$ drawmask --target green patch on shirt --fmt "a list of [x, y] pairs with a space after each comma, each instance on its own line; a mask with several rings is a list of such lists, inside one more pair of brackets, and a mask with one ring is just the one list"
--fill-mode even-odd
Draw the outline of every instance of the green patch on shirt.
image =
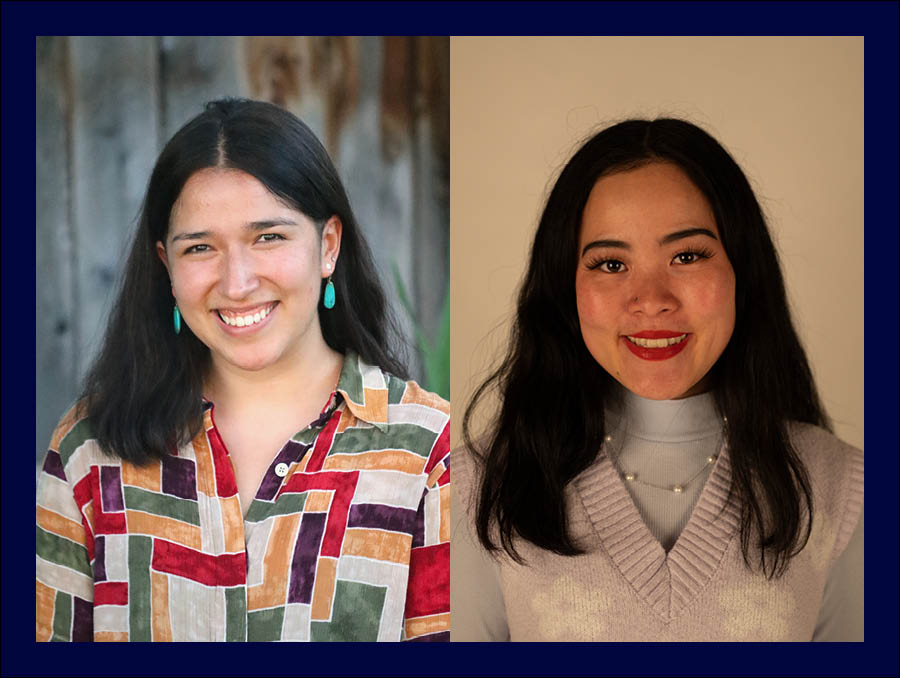
[[129, 509], [140, 510], [151, 514], [164, 516], [195, 525], [200, 526], [199, 506], [196, 501], [183, 499], [170, 495], [153, 492], [126, 485], [123, 487], [125, 507]]
[[312, 641], [376, 641], [382, 613], [386, 591], [385, 587], [369, 585], [365, 583], [337, 580], [335, 590], [331, 621], [327, 622], [312, 621], [310, 633]]
[[36, 552], [40, 558], [71, 569], [89, 576], [93, 575], [88, 556], [87, 547], [44, 530], [40, 526], [36, 526]]
[[269, 641], [277, 641], [281, 639], [281, 635], [284, 615], [284, 606], [251, 612], [247, 615], [248, 619], [248, 641], [252, 642]]

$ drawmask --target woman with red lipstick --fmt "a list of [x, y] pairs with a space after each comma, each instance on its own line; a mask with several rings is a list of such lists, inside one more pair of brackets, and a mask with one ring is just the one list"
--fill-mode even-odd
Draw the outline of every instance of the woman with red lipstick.
[[212, 102], [168, 141], [153, 170], [118, 299], [113, 307], [102, 350], [86, 380], [83, 396], [57, 427], [39, 479], [37, 503], [37, 640], [218, 641], [289, 640], [448, 640], [449, 630], [449, 403], [404, 378], [406, 371], [375, 266], [332, 161], [312, 132], [292, 114], [268, 103], [230, 99]]
[[[511, 343], [503, 363], [476, 392], [464, 419], [465, 448], [453, 452], [456, 492], [462, 507], [454, 533], [452, 599], [454, 640], [862, 640], [862, 452], [834, 438], [789, 311], [780, 266], [763, 215], [743, 172], [721, 145], [701, 129], [682, 120], [625, 121], [595, 134], [566, 163], [549, 196], [532, 245], [530, 262], [520, 293]], [[499, 396], [500, 410], [478, 438], [471, 429], [472, 414], [492, 389]]]

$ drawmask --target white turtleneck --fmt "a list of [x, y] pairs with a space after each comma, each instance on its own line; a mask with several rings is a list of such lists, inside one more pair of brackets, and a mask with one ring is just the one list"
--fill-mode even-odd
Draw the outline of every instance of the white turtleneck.
[[[712, 467], [707, 458], [719, 453], [724, 440], [722, 419], [716, 412], [713, 396], [709, 393], [678, 400], [658, 401], [641, 398], [621, 387], [616, 400], [606, 410], [608, 440], [604, 444], [620, 473], [634, 475], [639, 482], [623, 480], [648, 529], [667, 551], [671, 549], [687, 522]], [[455, 524], [451, 539], [451, 639], [456, 640], [508, 640], [503, 598], [496, 564], [473, 538], [461, 506], [454, 493], [452, 513]], [[828, 578], [813, 641], [863, 641], [863, 574], [864, 531], [862, 515], [854, 534], [845, 550], [834, 564]], [[682, 487], [680, 494], [670, 490], [675, 484]]]
[[[619, 400], [608, 409], [606, 415], [608, 439], [604, 447], [622, 476], [635, 504], [652, 535], [661, 543], [666, 551], [671, 549], [688, 520], [713, 465], [710, 460], [719, 454], [723, 441], [723, 421], [716, 413], [712, 394], [704, 394], [678, 400], [659, 401], [642, 398], [624, 389], [620, 389]], [[677, 493], [671, 489], [677, 486], [682, 490]], [[625, 480], [626, 474], [635, 480]]]

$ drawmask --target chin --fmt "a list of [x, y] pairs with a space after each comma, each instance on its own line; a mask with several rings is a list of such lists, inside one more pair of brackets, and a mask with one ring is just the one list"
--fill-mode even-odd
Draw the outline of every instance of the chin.
[[227, 356], [226, 361], [236, 368], [244, 371], [253, 372], [260, 371], [270, 366], [274, 361], [269, 355], [258, 355], [240, 356]]
[[621, 382], [624, 387], [635, 395], [652, 400], [674, 400], [682, 397], [690, 390], [691, 386], [686, 384], [668, 384], [657, 381], [650, 381], [646, 382]]

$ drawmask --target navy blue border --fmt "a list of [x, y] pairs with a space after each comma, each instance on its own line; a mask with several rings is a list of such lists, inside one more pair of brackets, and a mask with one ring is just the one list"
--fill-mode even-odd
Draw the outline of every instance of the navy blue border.
[[[898, 335], [898, 67], [898, 4], [894, 2], [784, 2], [490, 3], [146, 3], [3, 3], [2, 8], [2, 325], [2, 675], [347, 675], [857, 675], [898, 675], [898, 626], [897, 455], [898, 353], [882, 344]], [[32, 245], [34, 178], [34, 56], [36, 35], [121, 34], [268, 34], [286, 32], [332, 34], [761, 35], [865, 35], [866, 331], [866, 447], [869, 452], [867, 506], [869, 553], [867, 560], [866, 643], [854, 645], [768, 644], [764, 646], [686, 645], [437, 645], [417, 644], [345, 648], [287, 645], [259, 647], [208, 645], [145, 646], [37, 645], [33, 642], [33, 483], [34, 324], [21, 319], [31, 307], [35, 272]]]

